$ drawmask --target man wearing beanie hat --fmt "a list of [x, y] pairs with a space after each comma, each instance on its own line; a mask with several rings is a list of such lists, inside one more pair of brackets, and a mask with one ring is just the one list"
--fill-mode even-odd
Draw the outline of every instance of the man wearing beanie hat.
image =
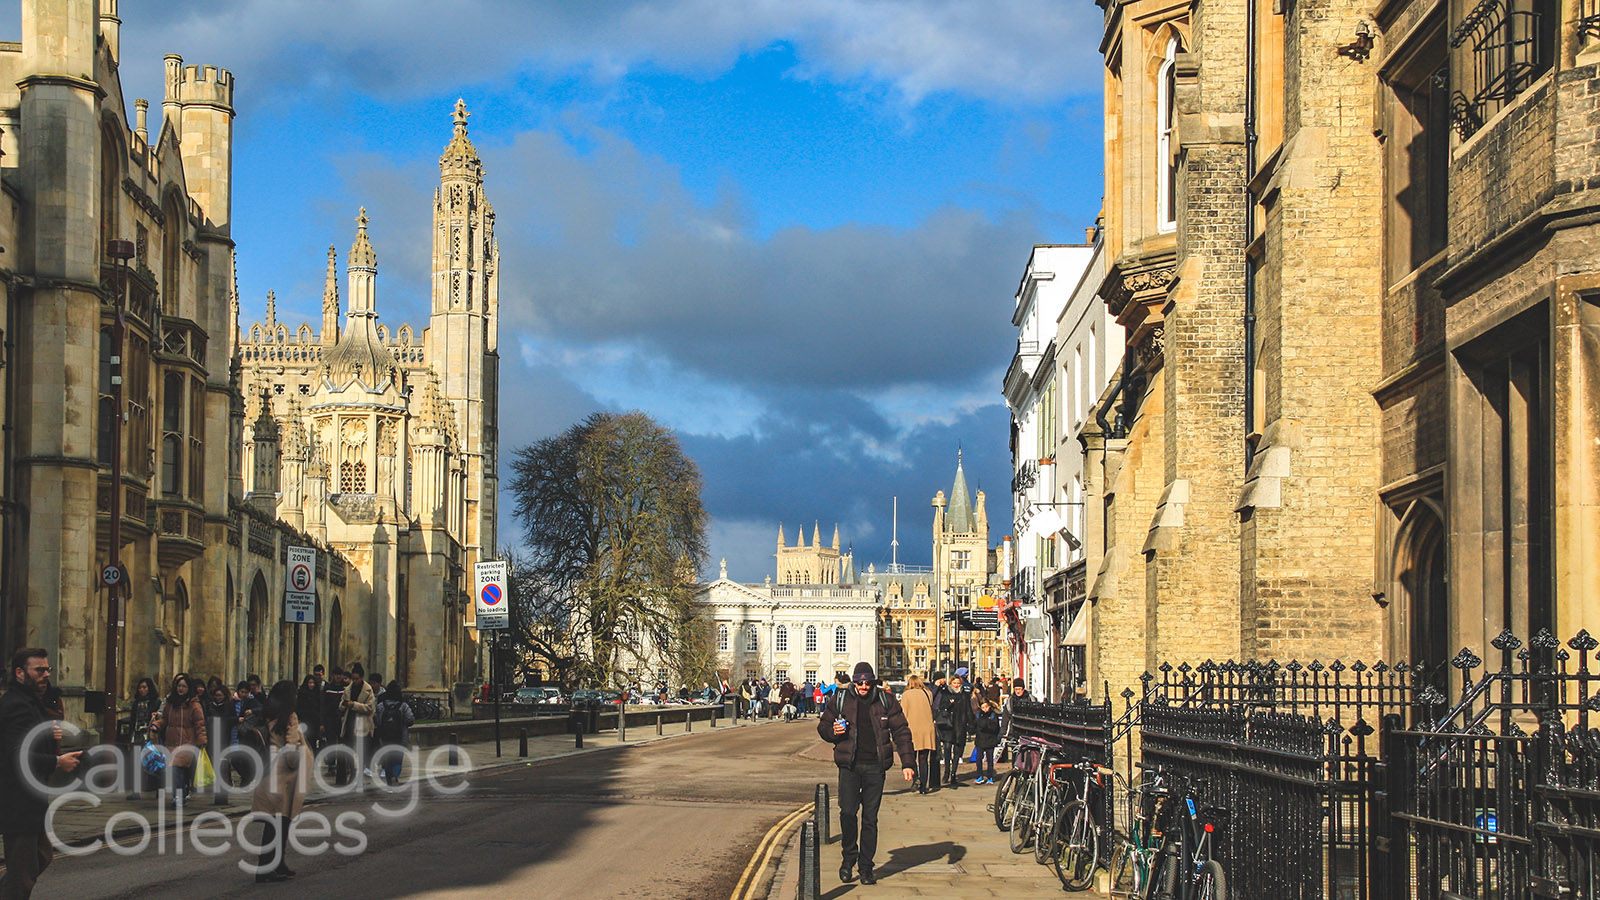
[[839, 874], [842, 882], [849, 883], [858, 864], [862, 884], [875, 884], [874, 861], [877, 839], [877, 819], [887, 772], [898, 754], [905, 781], [911, 782], [915, 775], [915, 754], [911, 731], [897, 698], [877, 685], [872, 665], [864, 661], [855, 666], [850, 686], [836, 691], [823, 710], [818, 725], [818, 736], [834, 745], [834, 761], [839, 770], [838, 791], [842, 860]]

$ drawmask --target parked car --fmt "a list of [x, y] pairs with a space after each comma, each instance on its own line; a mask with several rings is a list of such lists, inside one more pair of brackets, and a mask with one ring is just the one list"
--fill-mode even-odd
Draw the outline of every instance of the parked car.
[[603, 706], [621, 704], [621, 695], [618, 691], [590, 689], [581, 689], [574, 692], [571, 700], [573, 707]]

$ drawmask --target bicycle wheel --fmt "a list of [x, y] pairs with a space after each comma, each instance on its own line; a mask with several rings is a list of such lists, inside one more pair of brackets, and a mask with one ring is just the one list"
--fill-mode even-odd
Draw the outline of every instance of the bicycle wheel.
[[1120, 893], [1130, 893], [1134, 887], [1136, 878], [1136, 860], [1131, 842], [1125, 836], [1117, 845], [1110, 868], [1112, 889]]
[[1088, 806], [1080, 800], [1065, 805], [1058, 818], [1059, 830], [1056, 838], [1058, 849], [1054, 852], [1053, 863], [1058, 877], [1067, 891], [1080, 891], [1088, 889], [1092, 885], [1098, 856], [1099, 833]]
[[997, 829], [1004, 831], [1009, 828], [1011, 809], [1015, 802], [1015, 798], [1019, 782], [1019, 773], [1015, 770], [1007, 773], [1002, 777], [996, 790], [995, 799], [993, 807], [995, 822]]
[[1175, 847], [1169, 846], [1159, 851], [1152, 869], [1152, 876], [1144, 900], [1176, 900], [1180, 865], [1179, 856]]
[[1214, 860], [1208, 860], [1202, 867], [1196, 883], [1197, 888], [1196, 893], [1197, 900], [1227, 900], [1227, 892], [1226, 881], [1223, 870], [1220, 864]]
[[1036, 863], [1048, 866], [1051, 862], [1052, 845], [1056, 842], [1061, 809], [1060, 804], [1048, 796], [1037, 817], [1036, 832], [1034, 842], [1034, 855]]
[[1023, 798], [1013, 803], [1011, 816], [1009, 822], [1009, 844], [1011, 851], [1015, 854], [1021, 854], [1026, 848], [1032, 832], [1034, 811], [1031, 798]]

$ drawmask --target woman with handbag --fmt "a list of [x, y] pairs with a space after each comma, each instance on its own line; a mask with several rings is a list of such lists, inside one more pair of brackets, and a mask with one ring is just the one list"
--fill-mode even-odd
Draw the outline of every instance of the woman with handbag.
[[256, 882], [282, 882], [295, 874], [286, 864], [286, 839], [291, 823], [301, 811], [308, 788], [309, 772], [312, 764], [295, 711], [297, 692], [294, 681], [280, 680], [268, 692], [264, 713], [269, 748], [262, 777], [257, 783], [252, 802], [252, 817], [262, 820], [264, 825], [255, 877]]
[[206, 717], [195, 688], [195, 683], [186, 675], [180, 674], [174, 679], [173, 687], [155, 721], [159, 742], [167, 751], [167, 781], [173, 793], [174, 806], [182, 806], [192, 781], [200, 749], [207, 745]]

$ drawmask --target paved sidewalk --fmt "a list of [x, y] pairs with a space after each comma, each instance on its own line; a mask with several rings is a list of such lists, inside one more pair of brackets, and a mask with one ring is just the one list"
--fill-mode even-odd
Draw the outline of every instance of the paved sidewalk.
[[[969, 784], [924, 795], [907, 786], [896, 769], [891, 771], [880, 811], [877, 885], [841, 884], [838, 875], [840, 856], [836, 797], [831, 800], [830, 842], [821, 849], [821, 897], [827, 900], [848, 896], [862, 900], [902, 900], [927, 897], [962, 898], [1074, 897], [1087, 899], [1107, 895], [1090, 892], [1066, 894], [1052, 869], [1037, 864], [1030, 851], [1021, 855], [1011, 854], [1005, 833], [996, 829], [989, 807], [995, 793], [993, 786]], [[798, 895], [799, 831], [797, 827], [773, 881], [768, 900], [794, 900]], [[837, 784], [829, 784], [830, 794], [837, 792]]]
[[[575, 747], [574, 735], [566, 734], [529, 737], [528, 757], [520, 758], [517, 731], [508, 727], [501, 743], [501, 756], [496, 758], [494, 740], [460, 744], [462, 753], [453, 767], [443, 753], [433, 758], [436, 764], [429, 770], [430, 749], [417, 752], [421, 772], [404, 767], [400, 778], [408, 784], [420, 775], [455, 776], [481, 772], [628, 745], [647, 743], [686, 735], [685, 723], [666, 724], [659, 736], [654, 725], [630, 727], [627, 731], [627, 742], [619, 742], [615, 730], [583, 735], [583, 748]], [[85, 803], [62, 804], [51, 823], [58, 839], [66, 845], [84, 845], [104, 837], [107, 823], [117, 813], [134, 813], [153, 824], [156, 833], [169, 830], [177, 824], [169, 801], [163, 814], [158, 815], [158, 793], [146, 790], [138, 800], [129, 800], [123, 792], [99, 796], [100, 805], [92, 808]], [[231, 819], [250, 812], [250, 794], [234, 791], [224, 805], [217, 805], [213, 794], [195, 794], [189, 799], [184, 811], [185, 827], [202, 813], [217, 811]], [[713, 733], [733, 727], [748, 727], [767, 723], [744, 720], [732, 724], [725, 720], [714, 729], [705, 721], [694, 723], [693, 734]], [[113, 839], [138, 835], [143, 828], [124, 817], [112, 831]], [[317, 790], [314, 783], [306, 802], [311, 805], [353, 795], [347, 792], [331, 793]], [[376, 783], [369, 781], [368, 795], [375, 797], [381, 795]]]

